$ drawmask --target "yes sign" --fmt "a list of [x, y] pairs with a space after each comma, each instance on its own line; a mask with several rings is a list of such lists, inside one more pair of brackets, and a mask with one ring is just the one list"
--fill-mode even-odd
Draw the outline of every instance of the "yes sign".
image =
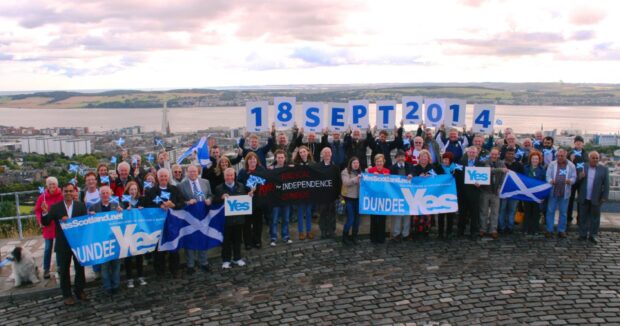
[[490, 185], [490, 167], [465, 167], [465, 184], [475, 184], [477, 183], [481, 185]]
[[225, 216], [249, 215], [252, 214], [252, 198], [246, 194], [241, 196], [230, 196], [226, 199], [225, 204]]

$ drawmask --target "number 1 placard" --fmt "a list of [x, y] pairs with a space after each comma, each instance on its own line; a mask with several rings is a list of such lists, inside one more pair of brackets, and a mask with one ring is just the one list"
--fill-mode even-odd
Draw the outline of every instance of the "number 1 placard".
[[451, 99], [446, 101], [446, 112], [444, 122], [445, 127], [465, 127], [466, 107], [466, 100], [455, 100]]
[[264, 101], [265, 102], [250, 102], [246, 103], [246, 125], [247, 131], [252, 132], [257, 132], [268, 131], [270, 127], [268, 119], [268, 102]]
[[295, 120], [295, 107], [296, 99], [293, 97], [274, 97], [275, 121], [275, 125], [277, 129], [289, 129], [293, 127]]
[[495, 105], [488, 105], [474, 105], [474, 109], [472, 129], [473, 132], [487, 133], [488, 134], [493, 132], [495, 117]]

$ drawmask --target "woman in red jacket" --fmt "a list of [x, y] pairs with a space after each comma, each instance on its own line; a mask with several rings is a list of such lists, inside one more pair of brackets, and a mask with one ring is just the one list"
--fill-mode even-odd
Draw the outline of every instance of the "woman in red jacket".
[[62, 192], [58, 186], [58, 180], [54, 177], [48, 177], [46, 180], [46, 189], [38, 198], [34, 209], [37, 220], [42, 229], [42, 234], [45, 242], [43, 262], [44, 278], [49, 280], [50, 276], [50, 271], [51, 259], [55, 234], [55, 224], [53, 220], [48, 226], [43, 226], [41, 223], [41, 218], [44, 207], [47, 211], [53, 205], [63, 200]]
[[[370, 238], [372, 243], [379, 244], [384, 243], [385, 241], [386, 234], [385, 230], [386, 226], [386, 215], [370, 215]], [[389, 175], [391, 170], [385, 167], [386, 160], [384, 154], [377, 154], [374, 158], [375, 166], [368, 168], [367, 172], [373, 174], [378, 174]]]

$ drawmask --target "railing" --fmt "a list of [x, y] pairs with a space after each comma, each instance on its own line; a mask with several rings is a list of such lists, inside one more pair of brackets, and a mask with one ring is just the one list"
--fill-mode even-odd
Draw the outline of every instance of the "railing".
[[31, 194], [35, 194], [39, 192], [35, 190], [29, 190], [31, 191], [26, 191], [6, 193], [0, 193], [0, 199], [4, 199], [1, 197], [9, 196], [13, 195], [15, 197], [16, 215], [7, 217], [0, 217], [0, 221], [4, 221], [17, 220], [17, 224], [19, 236], [20, 240], [23, 240], [23, 230], [22, 219], [27, 219], [36, 217], [34, 214], [22, 215], [20, 209], [20, 195]]

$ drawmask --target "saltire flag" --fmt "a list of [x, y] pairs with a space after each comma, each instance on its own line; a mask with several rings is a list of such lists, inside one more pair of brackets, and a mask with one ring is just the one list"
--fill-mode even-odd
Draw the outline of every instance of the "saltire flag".
[[526, 201], [541, 203], [544, 199], [548, 197], [552, 188], [551, 184], [537, 179], [532, 178], [522, 174], [509, 171], [506, 175], [500, 191], [500, 198], [507, 198]]
[[202, 136], [198, 142], [191, 147], [182, 154], [177, 160], [177, 164], [181, 164], [182, 161], [187, 157], [189, 157], [195, 150], [197, 153], [197, 158], [200, 165], [204, 167], [208, 165], [210, 162], [208, 143], [208, 136]]
[[169, 210], [167, 215], [159, 245], [159, 251], [176, 251], [182, 248], [193, 250], [207, 250], [214, 247], [220, 246], [223, 241], [223, 235], [225, 222], [224, 205], [215, 205], [207, 206], [202, 200], [195, 204], [187, 206], [181, 210]]

